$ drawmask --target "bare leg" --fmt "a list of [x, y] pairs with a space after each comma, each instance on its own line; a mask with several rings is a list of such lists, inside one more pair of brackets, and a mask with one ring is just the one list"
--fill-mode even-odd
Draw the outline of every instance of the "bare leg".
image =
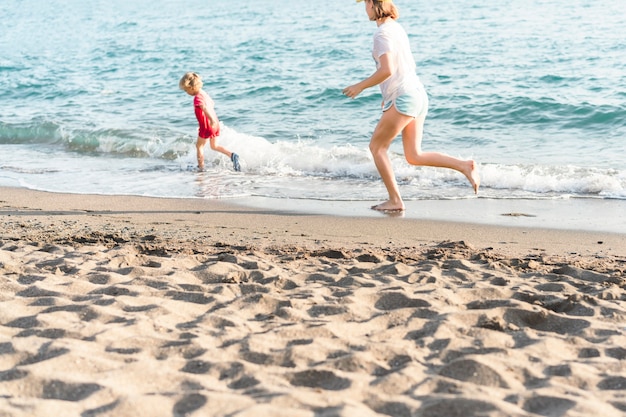
[[[405, 157], [408, 163], [412, 165], [449, 168], [460, 172], [466, 176], [473, 188], [475, 193], [477, 193], [480, 185], [480, 178], [475, 161], [471, 160], [461, 160], [442, 153], [434, 152], [422, 152], [421, 147], [425, 115], [414, 120], [403, 129], [402, 134]], [[392, 108], [388, 111], [396, 110]]]
[[206, 139], [199, 137], [198, 136], [196, 144], [197, 156], [198, 166], [199, 170], [204, 170], [204, 147], [206, 143]]
[[375, 164], [389, 195], [389, 199], [383, 203], [373, 206], [372, 209], [383, 211], [403, 211], [405, 207], [400, 194], [391, 162], [388, 156], [388, 150], [390, 145], [393, 140], [413, 119], [412, 117], [400, 114], [392, 107], [383, 114], [372, 136], [369, 147], [373, 157]]
[[229, 151], [225, 148], [217, 144], [217, 137], [212, 137], [214, 138], [210, 138], [210, 146], [213, 151], [216, 151], [221, 153], [224, 154], [230, 158], [232, 157], [232, 152]]

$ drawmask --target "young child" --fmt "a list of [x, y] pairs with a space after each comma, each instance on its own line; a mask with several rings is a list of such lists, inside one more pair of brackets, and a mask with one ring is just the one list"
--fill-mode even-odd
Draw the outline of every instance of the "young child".
[[204, 147], [208, 139], [212, 150], [223, 153], [229, 157], [233, 163], [234, 171], [240, 171], [239, 155], [232, 152], [217, 144], [217, 138], [220, 132], [219, 120], [214, 108], [214, 102], [208, 94], [202, 89], [203, 85], [201, 77], [197, 74], [193, 72], [187, 72], [181, 79], [178, 86], [188, 94], [194, 97], [194, 104], [195, 114], [199, 124], [198, 138], [196, 143], [198, 167], [200, 170], [204, 170]]

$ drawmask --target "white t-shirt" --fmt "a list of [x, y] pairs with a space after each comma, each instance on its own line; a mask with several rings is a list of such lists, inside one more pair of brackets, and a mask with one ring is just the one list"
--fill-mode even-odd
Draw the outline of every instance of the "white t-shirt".
[[404, 93], [419, 88], [423, 88], [420, 80], [416, 73], [416, 65], [412, 54], [408, 37], [405, 31], [399, 23], [392, 19], [388, 19], [387, 21], [378, 27], [374, 35], [373, 57], [376, 62], [376, 67], [380, 68], [380, 57], [385, 54], [391, 52], [395, 63], [395, 72], [386, 80], [379, 85], [385, 102], [393, 100]]

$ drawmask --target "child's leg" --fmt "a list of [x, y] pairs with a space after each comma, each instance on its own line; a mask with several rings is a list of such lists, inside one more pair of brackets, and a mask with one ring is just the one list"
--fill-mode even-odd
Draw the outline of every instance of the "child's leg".
[[210, 146], [213, 151], [216, 151], [224, 154], [230, 158], [232, 157], [232, 152], [217, 144], [217, 136], [209, 139], [210, 143]]
[[197, 154], [198, 168], [202, 170], [203, 168], [204, 170], [204, 147], [206, 144], [206, 139], [199, 137], [198, 136], [196, 144]]
[[221, 153], [229, 157], [229, 159], [233, 162], [233, 166], [235, 171], [240, 171], [241, 169], [238, 155], [232, 152], [217, 144], [217, 137], [209, 138], [211, 149]]

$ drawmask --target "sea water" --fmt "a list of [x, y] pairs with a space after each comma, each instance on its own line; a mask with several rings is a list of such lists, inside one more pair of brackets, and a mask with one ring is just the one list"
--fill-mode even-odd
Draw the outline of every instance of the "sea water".
[[[286, 199], [338, 202], [347, 201], [382, 202], [387, 195], [368, 150], [369, 138], [381, 114], [379, 88], [371, 88], [353, 100], [341, 94], [342, 89], [369, 76], [375, 69], [371, 55], [372, 35], [377, 26], [368, 20], [362, 5], [350, 0], [291, 1], [287, 0], [215, 0], [192, 3], [169, 0], [102, 1], [54, 0], [31, 2], [3, 0], [0, 11], [0, 185], [61, 192], [220, 199], [246, 197], [270, 198], [279, 206]], [[420, 77], [431, 98], [422, 149], [477, 160], [483, 181], [477, 198], [464, 176], [451, 170], [411, 166], [404, 160], [401, 139], [394, 140], [389, 153], [405, 201], [473, 199], [626, 199], [626, 19], [622, 0], [437, 1], [395, 0], [401, 14], [399, 21], [408, 33]], [[195, 145], [197, 129], [191, 98], [177, 87], [180, 77], [189, 70], [201, 74], [221, 120], [220, 144], [241, 155], [243, 172], [237, 173], [228, 158], [207, 148], [207, 170], [196, 172]]]

